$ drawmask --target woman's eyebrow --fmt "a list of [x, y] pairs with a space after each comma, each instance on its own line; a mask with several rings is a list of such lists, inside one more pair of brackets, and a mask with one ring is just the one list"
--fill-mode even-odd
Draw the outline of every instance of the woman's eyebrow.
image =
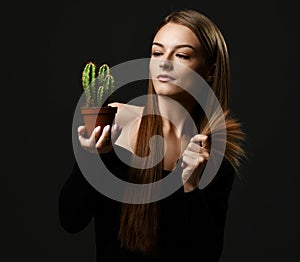
[[[182, 45], [177, 45], [174, 47], [175, 49], [187, 47], [192, 49], [196, 51], [196, 50], [192, 45], [186, 44], [180, 44]], [[158, 42], [153, 42], [152, 45], [156, 45], [161, 47], [164, 48], [163, 44], [162, 44]]]

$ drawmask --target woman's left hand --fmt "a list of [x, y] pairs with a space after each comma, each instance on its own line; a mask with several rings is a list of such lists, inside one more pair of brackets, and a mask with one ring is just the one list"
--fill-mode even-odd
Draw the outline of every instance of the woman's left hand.
[[208, 136], [200, 134], [198, 134], [192, 137], [187, 147], [183, 153], [182, 158], [182, 163], [181, 165], [183, 169], [182, 175], [182, 179], [184, 186], [184, 191], [189, 192], [199, 187], [200, 179], [206, 163], [209, 157], [209, 149], [208, 151], [209, 145]]

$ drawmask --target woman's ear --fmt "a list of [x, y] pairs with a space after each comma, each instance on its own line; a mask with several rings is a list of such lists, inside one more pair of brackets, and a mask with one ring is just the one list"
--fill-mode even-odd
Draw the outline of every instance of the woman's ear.
[[210, 66], [207, 77], [207, 79], [206, 79], [208, 83], [212, 83], [214, 81], [215, 73], [216, 63], [214, 63], [214, 64]]
[[215, 77], [216, 67], [216, 63], [214, 63], [214, 64], [210, 66], [208, 71], [207, 78], [208, 79], [206, 79], [208, 83], [212, 83], [214, 81]]

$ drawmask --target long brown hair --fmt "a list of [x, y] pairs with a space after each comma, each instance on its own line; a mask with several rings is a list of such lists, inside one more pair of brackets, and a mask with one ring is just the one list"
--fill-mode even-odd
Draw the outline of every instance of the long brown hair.
[[[244, 134], [241, 129], [240, 123], [230, 115], [228, 107], [229, 94], [230, 72], [228, 52], [225, 41], [218, 27], [206, 16], [194, 10], [183, 10], [176, 11], [167, 16], [158, 26], [154, 33], [154, 35], [165, 25], [170, 22], [179, 24], [187, 27], [195, 33], [204, 48], [205, 58], [208, 65], [215, 65], [214, 78], [210, 85], [220, 104], [225, 115], [226, 131], [227, 136], [225, 156], [237, 171], [242, 158], [244, 154], [242, 143], [244, 139]], [[121, 242], [121, 246], [131, 250], [135, 250], [143, 252], [153, 251], [157, 242], [157, 234], [159, 219], [159, 208], [158, 201], [146, 204], [122, 204], [119, 238]], [[145, 113], [141, 120], [136, 142], [135, 150], [136, 156], [147, 156], [149, 153], [149, 141], [152, 136], [157, 135], [163, 136], [162, 123], [162, 119], [159, 115], [158, 103], [154, 96], [148, 96], [148, 100], [144, 109]], [[130, 176], [130, 182], [137, 183], [152, 183], [162, 178], [163, 165], [162, 161], [152, 168], [144, 169], [132, 169]], [[204, 116], [200, 113], [197, 121], [199, 124], [199, 132], [203, 134], [210, 135], [211, 125]], [[148, 94], [155, 94], [154, 87], [150, 78], [148, 88]], [[159, 145], [156, 152], [156, 156], [160, 157], [164, 151], [163, 145]], [[214, 123], [219, 122], [215, 120]]]

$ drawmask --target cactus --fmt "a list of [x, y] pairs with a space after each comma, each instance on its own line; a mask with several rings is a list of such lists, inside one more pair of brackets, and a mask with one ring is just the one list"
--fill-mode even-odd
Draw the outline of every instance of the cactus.
[[110, 70], [108, 65], [107, 64], [103, 64], [99, 69], [98, 74], [99, 77], [100, 75], [100, 79], [104, 79], [106, 76], [106, 75], [110, 74]]
[[108, 65], [104, 64], [99, 68], [97, 78], [96, 77], [96, 65], [92, 62], [86, 63], [86, 65], [82, 73], [82, 83], [86, 98], [86, 107], [92, 108], [93, 107], [98, 107], [107, 105], [108, 101], [110, 98], [114, 90], [114, 78], [110, 73], [110, 69]]
[[83, 87], [86, 97], [86, 101], [87, 105], [91, 105], [92, 103], [92, 97], [93, 97], [90, 83], [93, 81], [94, 81], [95, 76], [94, 71], [95, 73], [95, 65], [91, 62], [89, 62], [85, 67], [82, 74], [82, 83]]

